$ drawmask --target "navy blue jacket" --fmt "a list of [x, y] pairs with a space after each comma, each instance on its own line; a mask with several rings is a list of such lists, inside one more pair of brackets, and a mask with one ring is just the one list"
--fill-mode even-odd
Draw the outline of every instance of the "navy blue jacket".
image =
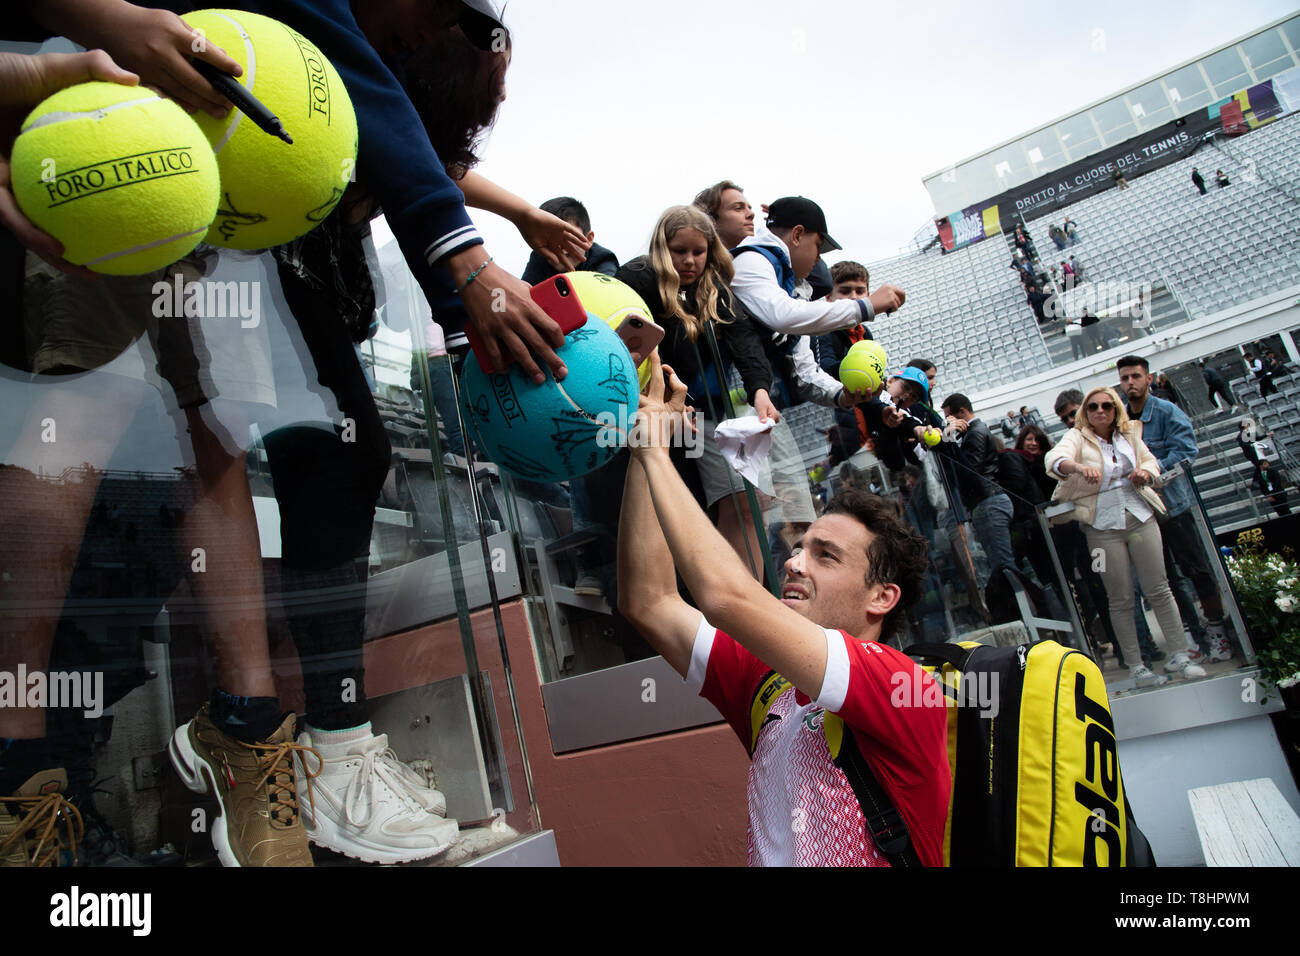
[[[342, 77], [356, 114], [359, 138], [357, 176], [375, 196], [412, 272], [419, 281], [440, 324], [449, 334], [460, 331], [467, 316], [448, 273], [438, 265], [449, 256], [483, 242], [465, 207], [463, 194], [448, 174], [424, 132], [424, 126], [403, 87], [398, 65], [387, 63], [365, 37], [355, 20], [349, 0], [230, 0], [216, 5], [261, 14], [285, 22], [317, 45]], [[6, 11], [10, 22], [7, 34], [22, 39], [42, 39], [50, 34], [20, 11]], [[138, 5], [169, 9], [180, 14], [206, 5], [180, 0], [145, 0]]]
[[[612, 277], [616, 275], [619, 267], [619, 262], [615, 254], [607, 248], [593, 242], [584, 261], [577, 267], [577, 271], [587, 271], [598, 272]], [[522, 275], [522, 281], [530, 285], [534, 285], [558, 274], [552, 265], [537, 252], [533, 250]]]

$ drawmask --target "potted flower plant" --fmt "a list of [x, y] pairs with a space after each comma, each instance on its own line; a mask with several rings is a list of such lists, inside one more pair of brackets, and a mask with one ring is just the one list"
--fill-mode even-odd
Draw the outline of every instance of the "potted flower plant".
[[1300, 709], [1300, 569], [1287, 548], [1282, 555], [1264, 550], [1262, 531], [1251, 528], [1238, 536], [1236, 549], [1227, 563], [1247, 618], [1247, 622], [1256, 651], [1262, 678], [1269, 684], [1277, 686], [1289, 709]]

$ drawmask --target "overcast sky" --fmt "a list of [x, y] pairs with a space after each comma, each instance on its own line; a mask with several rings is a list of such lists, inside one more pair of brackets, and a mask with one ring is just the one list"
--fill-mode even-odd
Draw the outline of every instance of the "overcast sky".
[[[830, 231], [852, 257], [869, 261], [895, 254], [935, 212], [920, 177], [1121, 89], [1296, 10], [1294, 0], [1177, 0], [1095, 0], [1089, 3], [808, 0], [512, 0], [504, 16], [514, 36], [514, 56], [507, 80], [508, 93], [478, 171], [536, 204], [555, 195], [572, 194], [588, 205], [597, 239], [625, 260], [645, 251], [651, 228], [664, 207], [690, 201], [699, 189], [724, 177], [739, 182], [754, 205], [790, 193], [808, 195], [824, 206]], [[491, 251], [509, 270], [520, 272], [529, 252], [513, 227], [489, 213], [474, 213]]]

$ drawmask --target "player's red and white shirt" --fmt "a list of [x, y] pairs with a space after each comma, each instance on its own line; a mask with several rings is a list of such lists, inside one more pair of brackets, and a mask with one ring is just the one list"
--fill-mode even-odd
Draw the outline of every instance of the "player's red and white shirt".
[[[909, 682], [932, 680], [914, 661], [887, 645], [857, 640], [843, 631], [827, 630], [827, 669], [819, 699], [814, 702], [790, 685], [774, 702], [752, 753], [748, 787], [749, 823], [748, 857], [750, 865], [801, 866], [887, 866], [867, 832], [860, 806], [850, 783], [831, 758], [822, 725], [826, 711], [839, 715], [853, 733], [860, 751], [906, 823], [919, 858], [925, 866], [942, 866], [942, 843], [951, 783], [947, 754], [947, 708], [920, 705], [926, 694], [895, 694], [901, 672]], [[771, 669], [721, 631], [702, 621], [696, 636], [687, 682], [719, 709], [748, 750], [751, 738], [751, 706], [756, 690]]]

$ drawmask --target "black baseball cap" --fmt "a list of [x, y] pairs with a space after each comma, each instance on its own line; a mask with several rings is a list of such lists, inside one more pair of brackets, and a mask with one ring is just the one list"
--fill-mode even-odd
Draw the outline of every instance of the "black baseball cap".
[[843, 249], [829, 234], [823, 210], [817, 203], [804, 197], [783, 197], [772, 202], [769, 206], [766, 223], [769, 228], [779, 227], [788, 228], [801, 225], [808, 231], [816, 232], [822, 239], [820, 252], [828, 252]]
[[462, 0], [462, 10], [458, 23], [467, 38], [478, 48], [484, 50], [492, 50], [497, 38], [508, 39], [509, 33], [501, 21], [501, 15], [494, 0]]

